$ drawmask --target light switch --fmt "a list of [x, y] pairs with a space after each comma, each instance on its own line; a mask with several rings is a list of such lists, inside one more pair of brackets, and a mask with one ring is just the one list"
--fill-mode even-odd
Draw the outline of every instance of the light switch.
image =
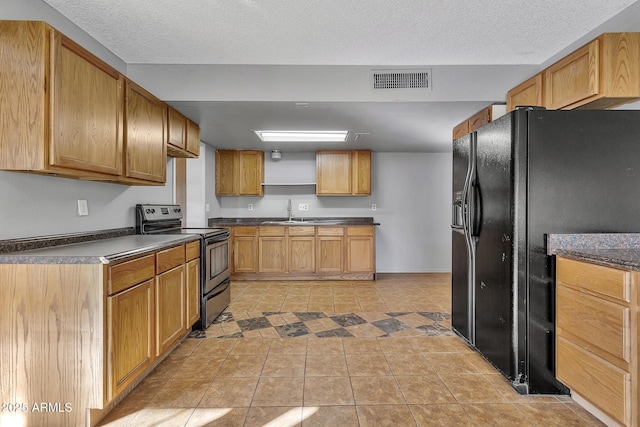
[[87, 200], [78, 200], [78, 215], [81, 216], [87, 216], [89, 215], [88, 204]]

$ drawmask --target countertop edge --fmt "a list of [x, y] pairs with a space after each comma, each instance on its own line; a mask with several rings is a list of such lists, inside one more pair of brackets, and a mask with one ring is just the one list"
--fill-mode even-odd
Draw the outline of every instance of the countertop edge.
[[[133, 248], [129, 250], [112, 254], [96, 255], [89, 255], [85, 256], [81, 255], [51, 255], [32, 253], [32, 251], [15, 252], [7, 254], [0, 255], [0, 264], [107, 264], [118, 262], [130, 258], [144, 255], [148, 253], [197, 240], [200, 238], [196, 235], [165, 235], [168, 239], [163, 242], [156, 242]], [[62, 246], [68, 247], [77, 246], [81, 252], [83, 245], [96, 242], [96, 241], [77, 243]], [[112, 240], [112, 239], [102, 239], [101, 242]], [[122, 237], [116, 237], [114, 239], [119, 239]]]

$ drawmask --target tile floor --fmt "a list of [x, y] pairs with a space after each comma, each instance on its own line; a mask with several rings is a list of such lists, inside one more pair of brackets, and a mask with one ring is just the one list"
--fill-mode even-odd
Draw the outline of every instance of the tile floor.
[[383, 275], [375, 282], [233, 282], [232, 301], [225, 316], [207, 330], [203, 338], [188, 338], [104, 419], [102, 426], [339, 426], [598, 426], [603, 425], [566, 396], [519, 396], [487, 362], [450, 331], [450, 276], [446, 274]]

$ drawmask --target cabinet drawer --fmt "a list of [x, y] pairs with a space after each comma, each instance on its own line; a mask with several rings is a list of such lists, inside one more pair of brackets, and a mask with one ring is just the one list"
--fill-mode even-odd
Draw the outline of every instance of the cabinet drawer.
[[321, 226], [317, 228], [317, 234], [320, 236], [343, 236], [344, 234], [344, 227], [335, 227]]
[[288, 232], [289, 230], [289, 236], [315, 236], [315, 227], [313, 226], [290, 226]]
[[200, 255], [200, 241], [194, 241], [196, 242], [191, 242], [187, 244], [186, 245], [186, 261], [190, 261], [199, 257]]
[[571, 260], [564, 258], [558, 258], [556, 273], [557, 281], [573, 285], [584, 289], [620, 299], [629, 303], [629, 272], [613, 268], [582, 262]]
[[562, 333], [568, 333], [585, 341], [589, 346], [598, 348], [626, 362], [630, 362], [630, 332], [629, 328], [630, 312], [628, 308], [605, 300], [586, 293], [580, 292], [558, 284], [557, 293], [557, 306], [561, 308], [557, 313], [557, 326]]
[[150, 279], [155, 276], [155, 262], [154, 255], [149, 255], [115, 265], [108, 268], [108, 293], [111, 295], [119, 292]]
[[157, 252], [156, 256], [157, 260], [157, 264], [156, 273], [159, 274], [169, 270], [178, 266], [185, 263], [185, 249], [184, 245], [183, 245]]
[[259, 235], [262, 236], [284, 236], [285, 234], [285, 227], [283, 226], [274, 227], [272, 226], [260, 226], [259, 229]]
[[572, 390], [586, 399], [620, 423], [630, 426], [631, 410], [631, 393], [630, 374], [614, 366], [567, 340], [562, 337], [558, 337], [557, 344], [557, 364], [556, 371], [558, 379]]
[[347, 235], [350, 236], [373, 236], [374, 234], [374, 230], [372, 226], [349, 226], [351, 227], [347, 227]]
[[257, 227], [253, 226], [236, 226], [234, 229], [234, 236], [255, 236], [257, 233]]

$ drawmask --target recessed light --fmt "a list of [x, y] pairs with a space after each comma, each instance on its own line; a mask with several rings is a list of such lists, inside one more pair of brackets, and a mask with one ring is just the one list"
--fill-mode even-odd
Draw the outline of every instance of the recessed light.
[[254, 131], [262, 141], [267, 142], [345, 142], [348, 135], [348, 131], [266, 131], [259, 130]]

